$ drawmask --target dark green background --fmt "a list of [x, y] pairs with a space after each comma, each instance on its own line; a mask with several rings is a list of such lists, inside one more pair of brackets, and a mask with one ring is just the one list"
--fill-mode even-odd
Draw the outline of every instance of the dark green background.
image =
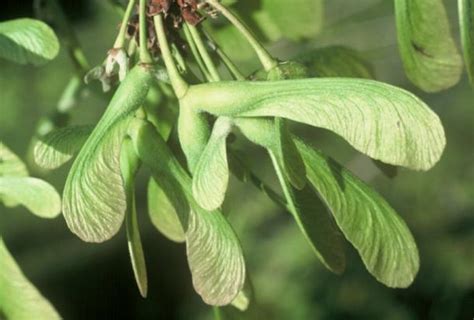
[[[225, 208], [243, 243], [249, 269], [256, 289], [257, 303], [251, 311], [242, 315], [225, 309], [233, 319], [472, 319], [474, 311], [474, 90], [468, 86], [466, 77], [455, 87], [439, 94], [424, 94], [408, 83], [403, 71], [396, 44], [395, 26], [391, 1], [362, 0], [327, 0], [324, 28], [319, 37], [297, 45], [283, 40], [270, 46], [271, 51], [281, 58], [288, 58], [297, 53], [326, 45], [341, 44], [357, 48], [374, 63], [378, 79], [409, 89], [425, 100], [440, 116], [446, 128], [448, 146], [440, 163], [429, 173], [417, 173], [404, 170], [393, 180], [383, 177], [370, 161], [350, 148], [344, 141], [323, 130], [295, 127], [302, 134], [310, 137], [315, 144], [346, 165], [381, 192], [408, 223], [418, 243], [421, 257], [421, 270], [413, 286], [405, 290], [389, 289], [376, 282], [364, 269], [358, 256], [348, 247], [349, 265], [344, 276], [334, 276], [322, 267], [288, 215], [280, 210], [252, 187], [233, 181]], [[53, 221], [41, 220], [21, 208], [11, 209], [0, 208], [0, 232], [26, 274], [52, 302], [65, 319], [211, 319], [211, 309], [203, 304], [193, 290], [183, 247], [168, 241], [154, 230], [146, 214], [145, 173], [138, 183], [139, 212], [150, 281], [149, 299], [140, 299], [131, 271], [124, 232], [105, 244], [95, 245], [83, 243], [69, 232], [62, 217]], [[20, 155], [26, 157], [30, 140], [39, 117], [52, 111], [73, 70], [63, 50], [56, 60], [42, 68], [20, 66], [0, 60], [0, 139]], [[88, 57], [93, 64], [100, 64], [113, 42], [119, 19], [105, 0], [85, 1], [63, 1]], [[106, 100], [92, 96], [84, 98], [74, 113], [73, 123], [94, 123], [106, 107]], [[0, 5], [0, 20], [33, 15], [30, 1], [3, 1]], [[275, 181], [262, 150], [249, 146], [248, 155], [268, 182]], [[67, 168], [46, 175], [32, 168], [33, 174], [53, 182], [58, 189], [62, 190]], [[445, 1], [451, 16], [453, 31], [458, 34], [456, 1]], [[250, 70], [257, 64], [244, 60], [244, 68]]]

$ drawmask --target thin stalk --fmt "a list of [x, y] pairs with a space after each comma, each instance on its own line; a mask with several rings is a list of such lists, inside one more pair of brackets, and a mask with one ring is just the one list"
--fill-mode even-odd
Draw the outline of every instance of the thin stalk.
[[211, 77], [199, 53], [195, 43], [193, 40], [191, 33], [187, 25], [185, 23], [183, 26], [184, 33], [187, 43], [188, 43], [194, 58], [196, 62], [206, 81], [211, 82]]
[[222, 320], [222, 317], [220, 308], [216, 306], [214, 306], [213, 309], [214, 320]]
[[133, 59], [135, 54], [136, 54], [137, 50], [137, 44], [136, 40], [132, 38], [129, 42], [128, 44], [127, 53], [128, 57], [130, 57], [130, 59]]
[[235, 64], [228, 56], [216, 43], [212, 38], [206, 31], [205, 34], [208, 40], [213, 51], [218, 55], [220, 59], [224, 64], [234, 78], [239, 81], [243, 81], [247, 79], [245, 77], [243, 74], [238, 68]]
[[212, 82], [215, 82], [220, 81], [220, 76], [215, 65], [206, 49], [206, 47], [196, 27], [188, 23], [186, 23], [187, 26], [195, 43], [200, 54], [210, 74]]
[[189, 86], [184, 80], [181, 76], [174, 61], [168, 41], [166, 36], [162, 14], [154, 16], [154, 23], [164, 62], [169, 75], [170, 80], [176, 95], [178, 99], [182, 98], [186, 93]]
[[276, 204], [281, 208], [284, 209], [288, 209], [288, 207], [284, 200], [283, 200], [279, 194], [261, 180], [252, 172], [250, 172], [249, 175], [249, 179], [252, 184], [258, 189], [264, 193]]
[[123, 48], [125, 44], [128, 24], [135, 5], [136, 4], [136, 0], [130, 0], [123, 16], [123, 17], [118, 35], [114, 44], [114, 48]]
[[235, 79], [239, 81], [245, 81], [246, 79], [245, 77], [234, 63], [220, 48], [216, 47], [215, 51], [226, 67]]
[[230, 154], [234, 160], [238, 162], [240, 166], [244, 167], [246, 171], [246, 178], [248, 178], [243, 181], [248, 181], [252, 183], [255, 187], [265, 194], [273, 201], [279, 206], [283, 209], [287, 209], [287, 205], [280, 195], [269, 186], [264, 183], [239, 157], [235, 152], [231, 150]]
[[171, 46], [172, 56], [173, 54], [174, 59], [178, 65], [181, 70], [182, 73], [186, 73], [187, 72], [187, 68], [184, 57], [182, 55], [177, 46], [173, 43]]
[[280, 165], [273, 151], [269, 150], [268, 151], [275, 170], [282, 189], [287, 202], [286, 207], [290, 212], [294, 212], [298, 211], [293, 200], [292, 201], [293, 198], [291, 194], [290, 187], [286, 180], [285, 176], [281, 170]]
[[145, 258], [139, 229], [138, 220], [136, 209], [136, 199], [134, 187], [131, 187], [130, 194], [127, 203], [127, 209], [125, 219], [126, 231], [128, 248], [134, 275], [140, 293], [143, 298], [147, 298], [148, 286], [148, 279]]
[[238, 30], [247, 40], [252, 47], [256, 53], [265, 70], [269, 71], [274, 68], [278, 64], [277, 60], [273, 58], [265, 48], [256, 38], [240, 19], [226, 7], [217, 0], [206, 0], [206, 2], [224, 15]]
[[147, 26], [146, 6], [147, 0], [140, 0], [139, 13], [139, 35], [140, 57], [140, 62], [149, 64], [153, 62], [147, 47], [148, 43]]

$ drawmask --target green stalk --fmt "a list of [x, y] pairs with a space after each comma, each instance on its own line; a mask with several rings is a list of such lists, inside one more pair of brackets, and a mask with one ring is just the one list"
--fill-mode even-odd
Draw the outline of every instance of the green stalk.
[[288, 182], [287, 182], [283, 172], [282, 173], [281, 168], [277, 158], [272, 150], [268, 150], [268, 151], [276, 173], [285, 197], [287, 202], [287, 207], [288, 211], [292, 213], [298, 211], [293, 200]]
[[171, 49], [172, 55], [174, 59], [183, 73], [185, 73], [187, 72], [187, 68], [184, 57], [182, 55], [177, 46], [173, 43], [172, 45], [171, 43]]
[[178, 99], [183, 98], [188, 90], [189, 86], [184, 80], [181, 76], [175, 64], [165, 32], [163, 18], [161, 14], [154, 16], [154, 23], [164, 62], [169, 75], [170, 80], [176, 95]]
[[206, 48], [198, 31], [196, 27], [188, 23], [186, 23], [187, 28], [188, 28], [194, 42], [198, 49], [199, 53], [203, 60], [210, 74], [212, 82], [216, 82], [220, 81], [220, 76], [215, 65], [206, 49]]
[[230, 156], [237, 162], [239, 166], [243, 167], [245, 171], [246, 169], [245, 177], [242, 182], [249, 182], [253, 184], [256, 188], [265, 194], [273, 201], [279, 206], [283, 209], [287, 209], [287, 205], [280, 195], [269, 186], [264, 183], [240, 158], [233, 150], [229, 150]]
[[221, 311], [219, 307], [214, 306], [213, 308], [213, 312], [214, 320], [222, 320], [222, 318]]
[[196, 62], [206, 81], [211, 82], [211, 77], [199, 53], [195, 43], [193, 40], [191, 33], [186, 23], [183, 26], [184, 33], [187, 43], [188, 43], [194, 58]]
[[238, 68], [233, 62], [220, 48], [216, 47], [215, 51], [226, 67], [235, 79], [239, 81], [245, 81], [246, 79], [245, 77]]
[[117, 37], [114, 46], [114, 48], [123, 48], [125, 44], [127, 28], [128, 24], [136, 2], [136, 0], [130, 0], [127, 7], [123, 17], [118, 36]]
[[265, 48], [256, 38], [240, 19], [226, 7], [217, 0], [207, 0], [205, 1], [225, 16], [238, 30], [247, 40], [252, 47], [256, 53], [265, 70], [269, 71], [278, 65], [277, 60], [273, 58]]
[[243, 74], [238, 68], [235, 64], [228, 56], [216, 43], [212, 38], [206, 31], [205, 34], [212, 47], [214, 52], [218, 55], [220, 59], [224, 64], [234, 78], [239, 81], [243, 81], [247, 79], [245, 77]]
[[146, 14], [146, 6], [147, 0], [140, 0], [139, 13], [139, 32], [140, 38], [139, 36], [140, 54], [140, 62], [142, 63], [151, 64], [153, 61], [147, 48], [148, 42]]

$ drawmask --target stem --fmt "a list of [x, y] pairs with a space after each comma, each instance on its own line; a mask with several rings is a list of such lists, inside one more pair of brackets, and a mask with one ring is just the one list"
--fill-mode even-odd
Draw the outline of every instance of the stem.
[[171, 46], [172, 55], [174, 59], [178, 65], [181, 70], [182, 73], [186, 73], [187, 72], [187, 68], [184, 57], [182, 55], [177, 46], [173, 43]]
[[248, 180], [258, 189], [264, 193], [273, 201], [279, 206], [283, 209], [287, 209], [287, 205], [280, 195], [269, 186], [264, 183], [240, 158], [234, 151], [230, 150], [230, 156], [236, 161], [237, 161], [240, 166], [244, 167], [248, 176]]
[[226, 67], [235, 79], [239, 81], [243, 81], [247, 79], [245, 77], [243, 74], [238, 68], [235, 64], [228, 56], [216, 43], [212, 38], [206, 31], [205, 34], [212, 48], [217, 54]]
[[127, 7], [123, 17], [119, 32], [119, 33], [115, 42], [114, 47], [115, 48], [123, 48], [125, 44], [126, 36], [126, 35], [128, 24], [136, 2], [136, 0], [130, 0]]
[[273, 151], [269, 150], [268, 151], [275, 170], [282, 189], [287, 202], [286, 208], [291, 212], [296, 212], [298, 211], [293, 200], [289, 186], [282, 171], [279, 163]]
[[195, 44], [196, 44], [198, 50], [210, 74], [212, 82], [216, 82], [220, 81], [220, 76], [215, 65], [206, 49], [206, 48], [198, 31], [196, 27], [190, 24], [186, 23], [187, 27], [188, 27]]
[[202, 73], [205, 79], [209, 82], [211, 82], [211, 77], [199, 53], [195, 43], [193, 40], [192, 36], [188, 27], [186, 23], [185, 25], [184, 23], [183, 28], [186, 40], [190, 47], [192, 53], [198, 65], [198, 66]]
[[164, 62], [169, 75], [170, 80], [176, 95], [179, 100], [184, 97], [187, 91], [189, 86], [184, 80], [181, 76], [174, 62], [173, 58], [164, 28], [162, 13], [154, 17], [154, 21], [156, 32], [160, 46], [161, 51]]
[[224, 5], [220, 4], [218, 0], [206, 0], [206, 2], [212, 6], [224, 15], [239, 31], [247, 40], [254, 50], [258, 56], [261, 63], [266, 71], [269, 71], [275, 67], [278, 63], [269, 53], [265, 48], [256, 38], [251, 32], [238, 17], [227, 8]]
[[219, 307], [214, 306], [213, 309], [214, 320], [222, 320], [222, 318], [221, 311]]
[[216, 52], [219, 57], [222, 61], [226, 67], [235, 79], [239, 81], [245, 81], [246, 79], [244, 75], [243, 74], [233, 62], [220, 48], [216, 48]]
[[140, 57], [140, 62], [142, 63], [151, 64], [153, 61], [147, 48], [148, 42], [147, 35], [146, 4], [147, 0], [140, 0], [139, 25], [139, 35]]

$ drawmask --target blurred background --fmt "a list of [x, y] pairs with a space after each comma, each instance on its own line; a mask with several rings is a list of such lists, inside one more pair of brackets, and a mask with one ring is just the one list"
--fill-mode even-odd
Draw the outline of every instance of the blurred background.
[[[300, 43], [281, 40], [268, 46], [273, 53], [283, 59], [316, 48], [336, 44], [354, 47], [373, 63], [377, 79], [405, 88], [417, 94], [439, 114], [446, 129], [448, 145], [442, 161], [427, 174], [403, 170], [393, 180], [383, 176], [368, 158], [357, 153], [341, 139], [323, 130], [301, 127], [296, 129], [379, 191], [407, 222], [418, 244], [421, 258], [421, 269], [413, 286], [403, 290], [386, 288], [368, 274], [354, 250], [347, 245], [348, 265], [345, 275], [336, 276], [324, 269], [289, 216], [251, 186], [232, 181], [225, 209], [242, 242], [255, 291], [255, 301], [249, 311], [242, 314], [230, 308], [223, 310], [228, 319], [473, 319], [474, 312], [474, 90], [469, 87], [466, 75], [457, 86], [441, 93], [427, 95], [407, 83], [397, 49], [392, 1], [368, 0], [326, 0], [321, 32], [313, 39]], [[109, 242], [97, 245], [83, 243], [69, 232], [62, 217], [51, 221], [38, 219], [22, 208], [10, 209], [0, 206], [0, 233], [27, 276], [54, 305], [65, 319], [212, 319], [212, 309], [204, 304], [193, 290], [183, 245], [174, 244], [159, 234], [150, 223], [146, 203], [146, 174], [138, 182], [138, 199], [140, 222], [149, 275], [149, 298], [142, 299], [137, 290], [130, 265], [124, 230]], [[53, 111], [74, 69], [64, 49], [56, 60], [42, 68], [19, 66], [0, 59], [0, 139], [25, 160], [28, 156], [29, 144], [39, 118]], [[107, 0], [62, 1], [87, 56], [93, 65], [101, 64], [114, 40], [120, 18]], [[83, 98], [73, 113], [73, 123], [96, 123], [108, 102], [94, 94]], [[1, 4], [0, 21], [33, 15], [31, 1], [4, 0]], [[263, 150], [248, 146], [249, 159], [264, 179], [272, 184], [275, 180]], [[50, 173], [40, 172], [29, 162], [30, 170], [34, 175], [47, 179], [61, 191], [69, 166]], [[456, 1], [445, 1], [451, 17], [453, 32], [458, 35]], [[250, 73], [258, 64], [251, 56], [239, 62]], [[237, 9], [244, 13], [251, 8], [240, 5]]]

